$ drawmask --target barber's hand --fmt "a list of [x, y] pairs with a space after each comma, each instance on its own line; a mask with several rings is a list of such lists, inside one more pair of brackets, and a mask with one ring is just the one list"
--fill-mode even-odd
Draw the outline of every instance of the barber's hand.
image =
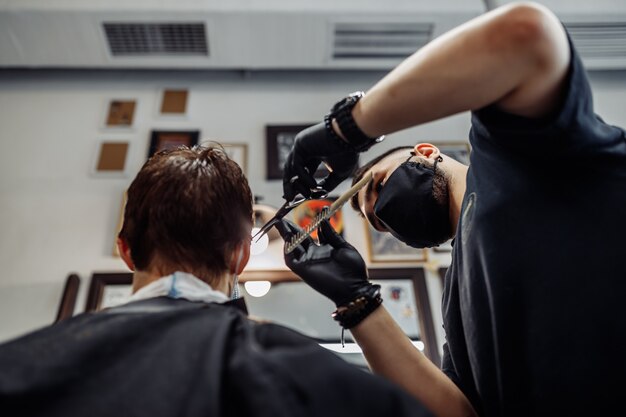
[[[330, 136], [323, 121], [302, 131], [296, 135], [293, 147], [284, 166], [283, 184], [284, 198], [290, 202], [299, 192], [308, 198], [312, 190], [319, 186], [326, 191], [329, 192], [352, 174], [358, 163], [358, 154], [342, 144], [341, 139]], [[313, 176], [318, 167], [323, 161], [332, 172], [318, 184]]]
[[[290, 253], [284, 255], [287, 266], [313, 288], [320, 293], [333, 301], [337, 307], [343, 306], [354, 300], [361, 292], [372, 285], [367, 279], [367, 270], [365, 262], [356, 249], [336, 233], [328, 221], [323, 221], [318, 230], [320, 245], [317, 245], [310, 236]], [[301, 230], [296, 224], [283, 219], [276, 226], [286, 243]]]

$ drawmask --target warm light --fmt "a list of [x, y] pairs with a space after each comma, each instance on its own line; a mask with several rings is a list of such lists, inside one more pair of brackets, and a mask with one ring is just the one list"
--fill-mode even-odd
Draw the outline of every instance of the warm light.
[[[269, 243], [269, 239], [266, 233], [259, 239], [252, 239], [251, 246], [251, 252], [250, 250], [251, 255], [257, 255], [263, 253], [267, 248]], [[252, 229], [251, 233], [253, 237], [261, 228], [256, 227]]]
[[248, 281], [244, 283], [244, 287], [248, 294], [255, 297], [261, 297], [267, 294], [271, 287], [271, 283], [268, 281]]

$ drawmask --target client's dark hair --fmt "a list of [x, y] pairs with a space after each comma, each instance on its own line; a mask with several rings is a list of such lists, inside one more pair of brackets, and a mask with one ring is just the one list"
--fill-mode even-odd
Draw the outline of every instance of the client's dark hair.
[[237, 244], [247, 237], [252, 221], [252, 195], [247, 181], [240, 167], [228, 157], [220, 144], [206, 147], [182, 148], [158, 152], [146, 162], [128, 189], [123, 226], [118, 236], [126, 240], [130, 248], [132, 260], [138, 270], [146, 270], [156, 258], [159, 267], [171, 272], [178, 270], [194, 273], [201, 278], [211, 280], [226, 270], [230, 254]]

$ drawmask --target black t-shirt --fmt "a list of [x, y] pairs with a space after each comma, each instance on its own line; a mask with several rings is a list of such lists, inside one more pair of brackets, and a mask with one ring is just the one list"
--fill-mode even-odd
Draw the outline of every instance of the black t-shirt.
[[626, 382], [626, 160], [626, 139], [623, 129], [606, 124], [594, 113], [591, 92], [582, 63], [570, 43], [572, 54], [565, 97], [557, 115], [543, 120], [531, 120], [505, 113], [492, 106], [473, 113], [470, 137], [472, 152], [466, 190], [454, 246], [452, 263], [445, 280], [443, 312], [447, 343], [444, 347], [443, 369], [467, 395], [482, 416], [556, 416], [597, 415], [613, 406], [620, 410]]

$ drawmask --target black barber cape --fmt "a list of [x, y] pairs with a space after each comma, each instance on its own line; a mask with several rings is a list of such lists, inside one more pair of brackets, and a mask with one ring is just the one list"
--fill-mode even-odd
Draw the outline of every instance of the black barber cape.
[[504, 113], [493, 106], [473, 113], [470, 139], [472, 146], [471, 163], [453, 253], [444, 288], [443, 311], [447, 342], [444, 352], [443, 369], [465, 393], [482, 416], [593, 416], [623, 414], [626, 379], [626, 142], [624, 130], [608, 124], [594, 114], [591, 90], [581, 61], [572, 47], [572, 59], [563, 103], [558, 113], [545, 120], [530, 120]]
[[24, 416], [169, 416], [410, 416], [432, 416], [429, 412], [406, 393], [382, 378], [361, 370], [321, 347], [312, 339], [279, 325], [257, 323], [233, 306], [191, 302], [160, 297], [136, 302], [97, 313], [86, 313], [0, 345], [0, 410], [7, 415]]

